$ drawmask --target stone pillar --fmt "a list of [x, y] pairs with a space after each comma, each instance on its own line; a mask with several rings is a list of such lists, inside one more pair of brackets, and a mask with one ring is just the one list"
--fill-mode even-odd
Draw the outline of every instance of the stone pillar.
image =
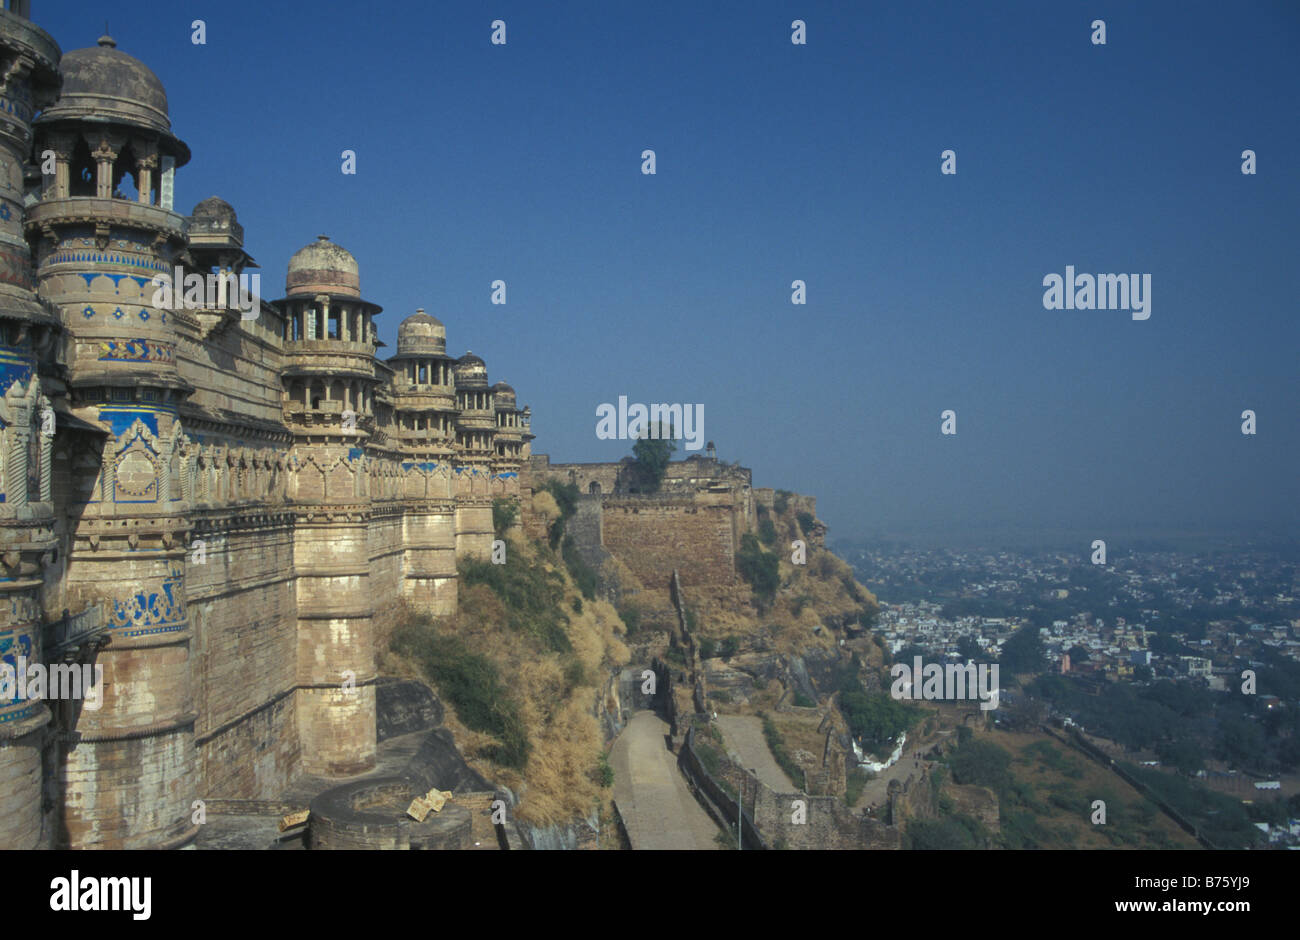
[[115, 139], [105, 135], [100, 141], [96, 149], [91, 153], [96, 165], [96, 197], [103, 199], [112, 198], [112, 188], [113, 164], [119, 154], [120, 143]]
[[159, 156], [156, 142], [141, 138], [137, 138], [132, 141], [133, 150], [137, 155], [137, 177], [138, 201], [147, 204], [152, 202], [151, 193], [154, 177], [154, 173], [159, 164]]
[[39, 500], [43, 503], [53, 503], [52, 486], [52, 447], [55, 434], [55, 414], [48, 401], [42, 396], [39, 414], [40, 421], [39, 456], [40, 461], [39, 472]]
[[25, 401], [13, 401], [15, 422], [9, 433], [9, 449], [4, 465], [6, 502], [13, 507], [25, 507], [28, 503], [29, 446], [31, 430], [31, 421], [29, 407]]

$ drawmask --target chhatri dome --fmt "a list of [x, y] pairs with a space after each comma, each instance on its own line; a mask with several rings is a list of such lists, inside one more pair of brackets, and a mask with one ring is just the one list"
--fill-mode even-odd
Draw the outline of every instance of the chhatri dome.
[[517, 400], [515, 390], [503, 380], [492, 386], [494, 404], [497, 411], [512, 411], [516, 409]]
[[235, 210], [228, 202], [214, 195], [198, 203], [192, 211], [190, 231], [192, 236], [199, 234], [226, 235], [243, 244], [243, 227], [238, 223]]
[[418, 356], [424, 355], [445, 356], [446, 332], [444, 325], [436, 318], [425, 313], [421, 308], [416, 313], [404, 319], [398, 327], [397, 352], [399, 357]]
[[360, 300], [358, 263], [350, 252], [329, 240], [328, 236], [320, 235], [316, 241], [302, 248], [291, 257], [286, 276], [286, 297], [321, 294], [342, 295]]
[[166, 93], [162, 83], [150, 68], [137, 59], [118, 50], [116, 42], [111, 36], [103, 35], [95, 47], [71, 50], [62, 55], [59, 66], [62, 76], [62, 85], [57, 101], [43, 110], [37, 120], [41, 125], [61, 121], [99, 122], [132, 126], [156, 132], [161, 137], [162, 152], [176, 157], [178, 167], [190, 160], [189, 148], [172, 134]]
[[467, 352], [465, 356], [456, 361], [454, 368], [457, 388], [470, 388], [487, 389], [489, 385], [485, 361], [471, 352]]

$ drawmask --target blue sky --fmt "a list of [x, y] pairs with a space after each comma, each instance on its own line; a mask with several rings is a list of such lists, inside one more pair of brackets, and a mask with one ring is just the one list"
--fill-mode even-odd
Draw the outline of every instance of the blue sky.
[[[618, 401], [703, 403], [706, 439], [754, 469], [755, 483], [814, 494], [834, 536], [1015, 527], [1097, 534], [1294, 532], [1300, 517], [1300, 389], [1295, 274], [1300, 228], [1300, 3], [523, 3], [231, 3], [136, 4], [108, 21], [119, 48], [150, 65], [167, 86], [174, 130], [195, 152], [176, 180], [180, 211], [215, 193], [234, 204], [270, 295], [279, 297], [288, 256], [323, 232], [357, 255], [365, 298], [384, 306], [379, 336], [392, 347], [399, 319], [421, 306], [446, 322], [452, 354], [472, 349], [534, 409], [535, 450], [561, 460], [618, 460], [629, 446], [595, 438], [596, 406]], [[1042, 278], [1069, 265], [1081, 272], [1152, 274], [1151, 319], [1134, 322], [1126, 311], [1044, 310]], [[35, 0], [33, 18], [67, 50], [92, 45], [105, 26], [103, 3]], [[957, 175], [940, 175], [940, 151], [956, 150]], [[507, 45], [490, 45], [490, 22], [506, 20]], [[491, 305], [489, 284], [506, 280], [508, 304]], [[357, 175], [340, 173], [342, 149], [357, 151]], [[957, 435], [940, 435], [942, 410], [957, 412]], [[790, 44], [793, 19], [807, 22], [807, 46]], [[1240, 413], [1255, 410], [1259, 434], [1242, 436]], [[190, 43], [192, 19], [206, 20], [207, 45]], [[657, 175], [639, 172], [644, 148], [657, 151]], [[807, 305], [790, 304], [793, 279], [807, 282]], [[1106, 20], [1107, 45], [1090, 43], [1092, 20]], [[1258, 175], [1242, 175], [1240, 153], [1257, 152]]]

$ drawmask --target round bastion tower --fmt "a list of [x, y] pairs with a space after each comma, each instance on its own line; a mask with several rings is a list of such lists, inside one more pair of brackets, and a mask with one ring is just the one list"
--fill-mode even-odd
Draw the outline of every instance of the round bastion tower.
[[494, 535], [491, 486], [496, 420], [492, 393], [484, 360], [470, 351], [456, 362], [454, 368], [457, 410], [456, 437], [456, 557], [489, 556]]
[[375, 359], [377, 336], [373, 319], [382, 309], [360, 298], [358, 262], [349, 252], [322, 235], [291, 257], [286, 278], [286, 297], [275, 303], [286, 316], [283, 371], [285, 420], [295, 435], [293, 461], [296, 467], [294, 556], [298, 617], [298, 718], [304, 772], [332, 776], [354, 774], [373, 767], [376, 749], [375, 698], [375, 598], [368, 584], [371, 567], [367, 538], [376, 499], [389, 494], [372, 491], [372, 482], [390, 479], [373, 474], [364, 446], [375, 437], [375, 395], [386, 368]]
[[[32, 144], [33, 111], [53, 101], [59, 87], [58, 62], [61, 52], [51, 37], [28, 21], [21, 4], [0, 11], [0, 561], [0, 662], [16, 673], [24, 664], [43, 663], [47, 655], [41, 629], [44, 594], [54, 592], [62, 562], [51, 490], [51, 460], [57, 420], [48, 395], [67, 410], [52, 378], [60, 328], [58, 315], [38, 301], [29, 248], [24, 235], [25, 175]], [[42, 755], [49, 739], [51, 710], [44, 702], [21, 694], [16, 684], [0, 694], [0, 849], [49, 848], [52, 827], [42, 824]]]
[[60, 97], [36, 118], [34, 151], [45, 172], [39, 196], [27, 209], [26, 235], [35, 255], [40, 294], [57, 309], [63, 327], [68, 406], [81, 429], [55, 452], [56, 503], [69, 543], [62, 607], [107, 627], [107, 643], [94, 660], [103, 670], [102, 704], [95, 710], [76, 703], [70, 720], [76, 736], [61, 736], [52, 781], [62, 792], [56, 842], [78, 848], [161, 848], [184, 844], [196, 834], [190, 804], [197, 798], [190, 626], [185, 607], [185, 536], [190, 526], [180, 484], [178, 404], [193, 390], [177, 371], [177, 311], [157, 305], [155, 277], [169, 278], [185, 246], [187, 219], [173, 210], [174, 170], [189, 161], [189, 148], [171, 132], [166, 91], [154, 72], [103, 35], [95, 46], [62, 55]]
[[400, 451], [404, 496], [408, 503], [404, 535], [403, 596], [438, 617], [454, 614], [457, 606], [454, 441], [456, 414], [455, 361], [446, 354], [446, 331], [442, 322], [420, 310], [403, 320], [398, 329], [397, 354], [386, 361], [393, 373], [389, 383], [394, 415], [390, 443]]

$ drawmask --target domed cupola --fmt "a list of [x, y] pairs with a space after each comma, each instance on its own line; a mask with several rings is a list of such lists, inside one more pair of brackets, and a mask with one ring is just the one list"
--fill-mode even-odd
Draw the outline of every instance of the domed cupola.
[[454, 368], [457, 389], [488, 389], [489, 387], [486, 365], [484, 360], [471, 352], [467, 352], [466, 355], [458, 359]]
[[166, 93], [162, 83], [151, 69], [139, 60], [117, 49], [117, 43], [111, 36], [103, 35], [94, 47], [72, 50], [63, 54], [59, 66], [63, 80], [58, 99], [41, 113], [34, 123], [47, 126], [72, 122], [114, 125], [155, 132], [161, 152], [174, 158], [177, 168], [190, 160], [189, 148], [172, 134]]
[[414, 314], [402, 321], [398, 328], [397, 352], [400, 357], [424, 356], [428, 355], [441, 356], [445, 355], [446, 345], [446, 327], [436, 318], [425, 313], [421, 308]]
[[190, 234], [192, 239], [197, 235], [227, 239], [242, 245], [244, 230], [238, 222], [235, 210], [228, 202], [214, 195], [202, 201], [195, 206], [191, 214]]
[[495, 408], [498, 412], [507, 411], [514, 411], [516, 407], [516, 394], [514, 388], [502, 381], [495, 384], [492, 388]]
[[286, 276], [286, 297], [312, 296], [319, 294], [343, 295], [359, 300], [359, 266], [353, 255], [341, 246], [331, 242], [327, 235], [319, 235], [316, 241], [302, 248], [291, 257]]

